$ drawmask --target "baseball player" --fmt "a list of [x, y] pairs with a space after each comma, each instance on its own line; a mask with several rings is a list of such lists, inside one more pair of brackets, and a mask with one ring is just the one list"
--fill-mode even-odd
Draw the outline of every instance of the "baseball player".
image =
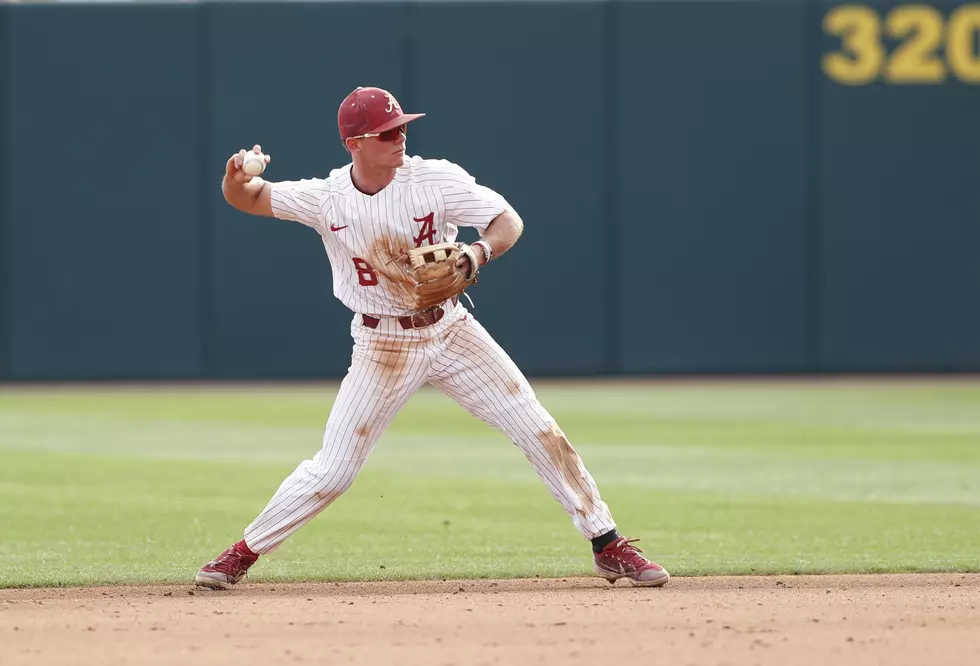
[[[642, 556], [632, 540], [621, 535], [591, 476], [561, 428], [540, 402], [520, 369], [459, 300], [465, 288], [476, 281], [483, 267], [509, 250], [522, 234], [523, 220], [500, 194], [480, 184], [456, 163], [406, 155], [408, 123], [426, 114], [406, 114], [391, 93], [375, 87], [359, 87], [344, 99], [338, 111], [339, 134], [352, 162], [325, 177], [273, 183], [248, 173], [260, 173], [270, 160], [257, 145], [229, 157], [221, 187], [228, 204], [243, 212], [299, 222], [319, 232], [332, 269], [334, 295], [354, 313], [350, 326], [353, 343], [351, 362], [326, 423], [321, 450], [292, 471], [238, 541], [198, 571], [196, 585], [224, 590], [241, 580], [260, 556], [270, 553], [349, 488], [381, 435], [414, 393], [426, 383], [434, 385], [474, 415], [505, 434], [521, 450], [582, 535], [592, 543], [595, 572], [613, 583], [623, 577], [638, 585], [658, 587], [670, 580], [667, 570]], [[471, 245], [456, 242], [459, 225], [475, 228], [481, 239]]]

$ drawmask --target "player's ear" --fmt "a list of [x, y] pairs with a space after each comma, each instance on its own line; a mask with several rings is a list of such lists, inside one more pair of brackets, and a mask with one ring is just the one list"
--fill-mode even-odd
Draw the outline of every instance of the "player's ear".
[[345, 147], [349, 153], [353, 153], [358, 150], [359, 150], [359, 146], [356, 139], [352, 138], [345, 139]]

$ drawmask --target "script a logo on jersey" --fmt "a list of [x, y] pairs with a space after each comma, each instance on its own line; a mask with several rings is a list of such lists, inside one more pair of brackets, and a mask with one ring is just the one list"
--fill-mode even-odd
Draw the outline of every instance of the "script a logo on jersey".
[[427, 215], [420, 218], [413, 218], [414, 221], [423, 223], [418, 237], [414, 237], [415, 247], [421, 247], [424, 241], [428, 241], [427, 245], [433, 245], [435, 242], [434, 212], [431, 212]]

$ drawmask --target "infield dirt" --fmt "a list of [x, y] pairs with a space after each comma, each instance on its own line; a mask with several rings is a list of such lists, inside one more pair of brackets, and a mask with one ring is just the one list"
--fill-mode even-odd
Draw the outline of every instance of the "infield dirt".
[[697, 664], [866, 665], [980, 664], [980, 574], [901, 574], [897, 575], [674, 578], [664, 589], [643, 589], [592, 578], [291, 584], [243, 583], [229, 592], [212, 592], [185, 585], [0, 590], [0, 665], [130, 664], [195, 666], [229, 664], [387, 664], [432, 666], [498, 664]]

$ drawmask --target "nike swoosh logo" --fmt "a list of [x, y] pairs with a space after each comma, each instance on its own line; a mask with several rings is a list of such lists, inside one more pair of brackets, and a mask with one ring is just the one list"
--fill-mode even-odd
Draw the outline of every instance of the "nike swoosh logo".
[[346, 225], [338, 227], [337, 227], [332, 224], [331, 223], [330, 230], [335, 232], [343, 229], [348, 227], [350, 225]]

